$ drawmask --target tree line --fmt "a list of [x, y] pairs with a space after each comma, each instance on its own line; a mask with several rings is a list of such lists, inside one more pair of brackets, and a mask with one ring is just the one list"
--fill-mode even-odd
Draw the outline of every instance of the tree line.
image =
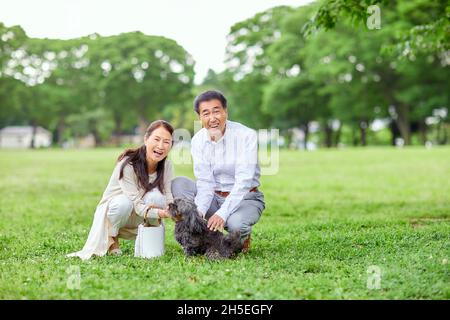
[[36, 39], [28, 38], [19, 26], [8, 28], [0, 23], [1, 42], [0, 113], [0, 125], [17, 124], [25, 124], [50, 128], [54, 133], [54, 139], [57, 144], [62, 144], [65, 139], [74, 136], [82, 136], [90, 133], [94, 135], [96, 143], [101, 144], [112, 135], [117, 136], [132, 131], [137, 126], [146, 127], [152, 119], [165, 116], [163, 112], [191, 98], [194, 74], [194, 61], [190, 54], [174, 41], [163, 37], [149, 36], [139, 32], [126, 33], [115, 36], [103, 37], [97, 34], [71, 40]]
[[[389, 143], [394, 144], [399, 138], [408, 146], [415, 140], [424, 145], [429, 139], [439, 144], [447, 144], [450, 128], [448, 113], [449, 99], [450, 32], [448, 15], [450, 7], [447, 1], [408, 1], [334, 0], [317, 2], [297, 8], [282, 6], [269, 9], [232, 26], [227, 38], [225, 71], [218, 73], [210, 70], [202, 85], [194, 86], [194, 59], [175, 41], [162, 37], [148, 36], [138, 32], [106, 37], [95, 34], [71, 40], [29, 39], [20, 27], [7, 27], [0, 23], [0, 127], [10, 124], [41, 125], [50, 128], [54, 134], [55, 142], [60, 144], [69, 137], [92, 133], [97, 143], [102, 144], [108, 139], [144, 126], [152, 119], [163, 118], [173, 122], [175, 126], [193, 129], [192, 99], [203, 89], [214, 88], [223, 91], [230, 101], [230, 117], [254, 128], [279, 128], [288, 139], [291, 128], [300, 128], [304, 133], [306, 147], [313, 122], [319, 125], [319, 144], [328, 147], [337, 146], [347, 134], [353, 145], [369, 144], [370, 126], [377, 120], [383, 120], [389, 133]], [[371, 30], [367, 22], [372, 13], [366, 9], [372, 5], [379, 6], [380, 26]]]

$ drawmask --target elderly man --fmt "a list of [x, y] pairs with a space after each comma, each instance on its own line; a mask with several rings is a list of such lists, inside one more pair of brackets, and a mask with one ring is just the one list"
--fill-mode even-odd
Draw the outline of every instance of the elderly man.
[[191, 142], [191, 152], [193, 159], [195, 182], [186, 177], [177, 177], [172, 182], [172, 192], [174, 197], [183, 197], [194, 200], [201, 215], [208, 220], [208, 228], [212, 230], [221, 230], [225, 229], [229, 232], [240, 231], [244, 252], [249, 251], [250, 243], [251, 228], [260, 218], [265, 206], [263, 193], [259, 189], [260, 168], [258, 163], [257, 136], [255, 131], [239, 123], [227, 120], [227, 99], [219, 91], [206, 91], [195, 99], [194, 108], [202, 124], [203, 128], [196, 133]]

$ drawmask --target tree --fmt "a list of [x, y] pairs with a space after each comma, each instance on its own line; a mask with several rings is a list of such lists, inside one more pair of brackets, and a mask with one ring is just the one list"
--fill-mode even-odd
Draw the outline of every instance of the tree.
[[[113, 119], [115, 135], [119, 135], [124, 131], [133, 131], [137, 121], [145, 128], [152, 118], [160, 117], [164, 108], [171, 104], [183, 103], [190, 96], [194, 74], [193, 68], [194, 62], [191, 56], [173, 40], [160, 37], [147, 36], [139, 32], [133, 32], [110, 37], [101, 37], [96, 34], [72, 40], [30, 39], [23, 33], [23, 41], [15, 46], [2, 42], [2, 51], [0, 55], [4, 62], [0, 79], [4, 84], [0, 89], [1, 105], [0, 114], [5, 114], [6, 105], [13, 106], [17, 112], [1, 122], [17, 122], [19, 118], [34, 126], [45, 125], [52, 129], [57, 142], [61, 145], [69, 131], [83, 133], [87, 130], [94, 135], [97, 144], [101, 144], [109, 125], [103, 125]], [[7, 94], [6, 90], [17, 93], [11, 99]], [[7, 29], [2, 38], [13, 37]], [[73, 125], [75, 130], [68, 130], [67, 125]], [[85, 120], [86, 125], [81, 124]]]
[[121, 120], [126, 118], [124, 114], [130, 114], [130, 109], [138, 118], [142, 129], [145, 130], [151, 119], [160, 116], [165, 106], [176, 103], [182, 103], [185, 99], [189, 98], [194, 76], [193, 66], [194, 62], [191, 56], [180, 46], [174, 41], [163, 37], [147, 36], [139, 32], [134, 32], [103, 38], [96, 60], [100, 62], [103, 70], [102, 91], [104, 95], [104, 105], [112, 112], [116, 127], [116, 134], [121, 132]]
[[223, 80], [230, 99], [230, 115], [254, 128], [267, 128], [271, 122], [271, 116], [262, 109], [263, 101], [262, 102], [264, 88], [270, 81], [272, 71], [269, 62], [269, 56], [268, 49], [281, 35], [280, 27], [282, 19], [294, 9], [286, 6], [280, 6], [261, 12], [250, 18], [233, 25], [227, 38], [228, 42], [226, 50], [226, 58], [227, 70], [223, 76]]
[[306, 34], [313, 32], [318, 29], [324, 29], [328, 30], [336, 27], [339, 21], [349, 17], [355, 24], [362, 23], [365, 25], [368, 20], [375, 12], [369, 8], [376, 5], [380, 10], [383, 17], [386, 13], [386, 21], [382, 22], [384, 26], [397, 20], [396, 28], [398, 32], [394, 34], [396, 45], [390, 48], [396, 50], [398, 56], [402, 56], [405, 49], [411, 54], [427, 53], [438, 54], [446, 52], [450, 49], [450, 21], [448, 17], [450, 13], [450, 3], [445, 0], [432, 1], [422, 0], [403, 1], [379, 0], [328, 0], [322, 2], [314, 17], [304, 30]]
[[25, 120], [21, 116], [20, 112], [21, 102], [19, 98], [24, 92], [25, 88], [20, 80], [22, 74], [15, 72], [16, 62], [10, 62], [11, 55], [15, 56], [19, 54], [19, 50], [23, 45], [27, 38], [26, 34], [20, 26], [7, 27], [2, 23], [0, 23], [0, 127], [17, 123], [21, 123]]
[[299, 31], [302, 25], [307, 22], [314, 6], [303, 6], [293, 11], [281, 21], [280, 26], [281, 36], [271, 44], [268, 50], [268, 61], [272, 72], [270, 82], [264, 89], [263, 110], [271, 115], [276, 125], [282, 129], [288, 129], [294, 127], [300, 127], [305, 134], [304, 145], [306, 150], [309, 134], [309, 126], [312, 121], [317, 120], [327, 123], [329, 116], [328, 104], [329, 96], [320, 90], [320, 85], [307, 69], [305, 57], [303, 51], [308, 44], [305, 37]]
[[[441, 18], [446, 4], [442, 2], [426, 2], [418, 0], [414, 1], [381, 1], [380, 5], [383, 15], [382, 26], [380, 30], [368, 30], [355, 24], [351, 25], [345, 17], [350, 17], [353, 21], [362, 22], [368, 18], [367, 7], [376, 3], [372, 1], [324, 1], [311, 23], [305, 27], [306, 33], [324, 35], [313, 28], [326, 29], [325, 35], [330, 32], [343, 41], [333, 49], [329, 45], [324, 48], [337, 52], [348, 51], [340, 58], [345, 61], [345, 55], [353, 57], [355, 67], [361, 62], [360, 66], [364, 67], [365, 71], [357, 74], [361, 75], [360, 79], [365, 81], [363, 90], [375, 99], [370, 107], [384, 105], [383, 109], [388, 110], [394, 121], [393, 129], [397, 127], [406, 145], [411, 143], [411, 130], [413, 122], [419, 122], [422, 132], [427, 131], [423, 120], [432, 113], [432, 109], [448, 101], [448, 94], [438, 94], [447, 91], [443, 86], [448, 78], [448, 74], [445, 70], [447, 65], [441, 35], [424, 40], [419, 36], [415, 39], [407, 39], [406, 31], [417, 30], [428, 24], [439, 25], [448, 31], [448, 25], [443, 27]], [[359, 91], [357, 84], [352, 81], [351, 86], [355, 93]], [[344, 29], [352, 30], [354, 34], [345, 34], [339, 35]], [[355, 78], [355, 73], [347, 73], [350, 79]], [[416, 44], [423, 40], [420, 49]], [[334, 99], [338, 97], [334, 91], [333, 95]], [[431, 18], [441, 21], [435, 23]], [[343, 97], [345, 102], [349, 97]], [[363, 97], [367, 100], [368, 94]], [[344, 44], [351, 42], [350, 46]]]

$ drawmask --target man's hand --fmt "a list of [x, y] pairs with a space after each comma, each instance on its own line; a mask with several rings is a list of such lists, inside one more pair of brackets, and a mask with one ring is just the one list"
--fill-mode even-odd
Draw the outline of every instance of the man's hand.
[[220, 230], [218, 231], [223, 231], [225, 221], [218, 215], [216, 213], [209, 218], [207, 226], [211, 231], [215, 231]]

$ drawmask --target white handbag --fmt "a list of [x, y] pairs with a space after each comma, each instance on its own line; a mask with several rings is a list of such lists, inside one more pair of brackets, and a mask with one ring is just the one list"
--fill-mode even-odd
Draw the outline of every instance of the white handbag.
[[160, 256], [164, 254], [165, 227], [165, 226], [161, 219], [158, 219], [159, 225], [151, 225], [148, 223], [146, 215], [145, 215], [143, 223], [138, 226], [138, 231], [135, 243], [135, 257], [150, 258]]

